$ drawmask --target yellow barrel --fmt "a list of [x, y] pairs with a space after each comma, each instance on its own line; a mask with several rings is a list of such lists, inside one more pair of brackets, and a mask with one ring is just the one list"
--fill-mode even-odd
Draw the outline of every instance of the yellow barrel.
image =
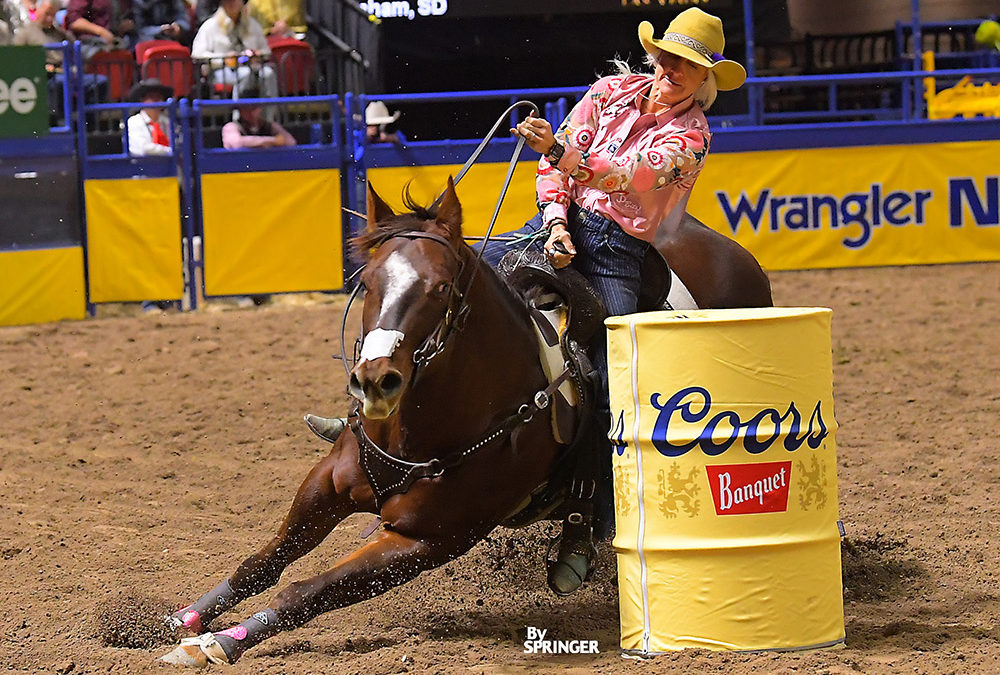
[[805, 649], [831, 646], [844, 641], [844, 629], [836, 471], [835, 422], [832, 393], [831, 310], [822, 307], [654, 312], [607, 319], [613, 456], [622, 649], [647, 654], [689, 648], [728, 650]]

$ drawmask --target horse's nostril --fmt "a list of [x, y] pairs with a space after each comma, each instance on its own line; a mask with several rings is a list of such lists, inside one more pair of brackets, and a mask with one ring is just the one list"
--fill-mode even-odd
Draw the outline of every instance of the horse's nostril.
[[403, 385], [403, 380], [401, 374], [397, 372], [392, 371], [385, 374], [381, 379], [379, 385], [383, 393], [386, 397], [390, 397], [399, 392]]
[[359, 380], [356, 374], [352, 373], [351, 374], [348, 387], [348, 392], [357, 397], [361, 396], [363, 390]]

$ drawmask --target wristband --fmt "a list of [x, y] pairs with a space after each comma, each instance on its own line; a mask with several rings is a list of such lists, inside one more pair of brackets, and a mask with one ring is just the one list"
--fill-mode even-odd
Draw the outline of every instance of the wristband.
[[562, 219], [558, 218], [553, 220], [548, 224], [546, 229], [550, 231], [556, 226], [562, 226], [563, 228], [568, 230], [568, 223]]
[[553, 166], [557, 165], [565, 153], [565, 146], [556, 140], [554, 142], [552, 147], [545, 156], [548, 162]]

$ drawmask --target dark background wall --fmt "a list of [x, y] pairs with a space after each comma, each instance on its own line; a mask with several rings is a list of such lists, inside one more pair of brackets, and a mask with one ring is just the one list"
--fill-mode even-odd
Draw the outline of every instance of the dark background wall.
[[[672, 5], [660, 7], [658, 2], [622, 8], [620, 0], [578, 3], [585, 9], [540, 11], [579, 4], [572, 2], [540, 2], [482, 3], [471, 16], [473, 5], [450, 3], [449, 13], [439, 17], [389, 18], [382, 20], [380, 56], [381, 90], [368, 93], [400, 93], [573, 86], [587, 86], [599, 75], [613, 71], [608, 59], [618, 56], [640, 70], [644, 53], [636, 35], [641, 20], [651, 20], [658, 34], [663, 32], [672, 18], [685, 8]], [[411, 138], [440, 138], [443, 129], [449, 138], [481, 136], [504, 107], [496, 102], [487, 105], [463, 104], [462, 108], [430, 114], [431, 107], [404, 108], [400, 126]], [[726, 56], [744, 63], [745, 55], [742, 1], [720, 0], [698, 6], [723, 18], [726, 34]], [[759, 0], [755, 4], [756, 40], [784, 40], [789, 36], [788, 15], [784, 1]], [[741, 93], [721, 94], [712, 114], [727, 114], [745, 111], [745, 98]], [[495, 112], [486, 116], [486, 107]]]

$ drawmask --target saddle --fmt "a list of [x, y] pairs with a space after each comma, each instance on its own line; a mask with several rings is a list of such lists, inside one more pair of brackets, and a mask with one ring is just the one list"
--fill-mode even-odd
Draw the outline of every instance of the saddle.
[[[600, 297], [585, 277], [572, 267], [555, 269], [541, 252], [528, 250], [509, 252], [500, 262], [496, 270], [514, 293], [522, 299], [529, 311], [539, 344], [539, 359], [547, 379], [550, 383], [568, 367], [572, 376], [556, 390], [551, 407], [553, 438], [567, 446], [548, 482], [540, 486], [508, 518], [505, 524], [515, 528], [548, 517], [558, 507], [565, 490], [590, 470], [578, 465], [579, 453], [574, 450], [579, 446], [595, 442], [592, 420], [593, 396], [596, 374], [585, 351], [596, 331], [602, 329], [607, 313]], [[659, 251], [650, 246], [641, 268], [641, 291], [638, 300], [638, 312], [696, 307], [683, 284], [670, 269]]]
[[571, 375], [555, 392], [551, 405], [553, 432], [557, 442], [571, 444], [579, 432], [580, 416], [589, 412], [591, 405], [591, 383], [593, 368], [586, 354], [586, 348], [594, 334], [602, 325], [606, 312], [602, 301], [593, 288], [579, 272], [571, 268], [555, 270], [542, 253], [533, 251], [509, 252], [500, 262], [497, 271], [507, 284], [524, 302], [529, 312], [539, 345], [539, 358], [549, 384], [568, 368]]
[[[585, 352], [595, 332], [602, 329], [607, 313], [599, 296], [585, 277], [571, 266], [556, 270], [542, 253], [530, 250], [507, 253], [496, 270], [516, 295], [520, 296], [528, 308], [539, 343], [539, 359], [550, 384], [567, 366], [585, 379], [590, 376], [591, 368]], [[639, 312], [674, 308], [669, 301], [680, 290], [686, 291], [657, 249], [650, 247], [642, 263], [640, 294], [637, 300], [637, 308]], [[587, 399], [585, 383], [581, 377], [576, 376], [559, 387], [552, 410], [554, 436], [560, 443], [570, 443], [575, 435], [581, 399]]]

